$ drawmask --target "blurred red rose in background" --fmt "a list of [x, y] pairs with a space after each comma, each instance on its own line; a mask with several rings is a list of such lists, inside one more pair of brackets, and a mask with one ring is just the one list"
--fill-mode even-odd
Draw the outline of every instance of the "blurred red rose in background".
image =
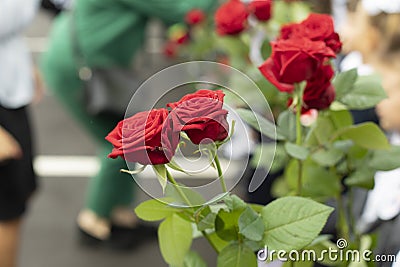
[[250, 13], [254, 14], [257, 19], [261, 21], [268, 21], [271, 17], [272, 0], [252, 0], [254, 1], [250, 2], [248, 6]]
[[193, 9], [186, 14], [185, 19], [186, 23], [190, 25], [195, 25], [200, 23], [204, 21], [205, 17], [205, 16], [204, 12], [200, 9]]
[[247, 8], [245, 4], [238, 0], [229, 0], [229, 1], [220, 6], [216, 12], [214, 16], [216, 28], [217, 33], [221, 35], [232, 35], [237, 34], [243, 31], [247, 26], [247, 18], [249, 14]]

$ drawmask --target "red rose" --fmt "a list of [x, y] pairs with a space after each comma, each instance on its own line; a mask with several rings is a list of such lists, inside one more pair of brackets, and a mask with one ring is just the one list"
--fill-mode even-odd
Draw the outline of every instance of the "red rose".
[[185, 19], [186, 23], [190, 25], [195, 25], [200, 23], [205, 20], [205, 15], [203, 11], [200, 9], [193, 9], [186, 14]]
[[294, 39], [280, 40], [276, 42], [272, 42], [272, 52], [271, 57], [264, 62], [259, 68], [259, 69], [264, 76], [281, 91], [286, 92], [293, 92], [293, 84], [310, 79], [327, 57], [335, 57], [335, 55], [331, 49], [326, 46], [324, 42], [318, 41], [312, 41], [306, 38], [292, 38]]
[[342, 42], [340, 41], [340, 37], [335, 31], [331, 36], [326, 39], [325, 40], [326, 43], [328, 47], [330, 47], [335, 53], [339, 53], [341, 51], [342, 47]]
[[115, 158], [119, 156], [130, 162], [137, 162], [144, 165], [155, 165], [168, 163], [175, 153], [179, 140], [179, 134], [174, 132], [172, 128], [172, 120], [168, 118], [168, 109], [153, 109], [155, 110], [141, 112], [119, 122], [115, 129], [108, 134], [106, 138], [114, 147], [112, 151], [109, 155], [110, 158]]
[[185, 131], [191, 141], [195, 144], [205, 143], [213, 141], [223, 141], [228, 135], [229, 126], [226, 119], [228, 111], [223, 109], [223, 102], [224, 94], [221, 90], [213, 91], [204, 89], [185, 96], [177, 102], [167, 104], [167, 106], [171, 108], [171, 115], [174, 122], [174, 132]]
[[271, 17], [271, 12], [272, 0], [253, 0], [253, 1], [249, 3], [248, 7], [251, 13], [254, 14], [257, 19], [261, 21], [268, 21]]
[[328, 47], [329, 47], [336, 53], [340, 52], [342, 45], [340, 41], [339, 35], [334, 31], [334, 25], [332, 17], [328, 15], [323, 14], [319, 14], [311, 13], [309, 17], [300, 23], [293, 23], [286, 25], [281, 28], [281, 32], [278, 39], [285, 39], [306, 37], [314, 41], [324, 41]]
[[301, 25], [297, 23], [290, 23], [282, 26], [280, 32], [280, 37], [279, 35], [278, 40], [280, 39], [284, 39], [284, 40], [292, 38], [296, 38], [307, 37], [305, 32], [305, 28]]
[[308, 16], [308, 18], [300, 23], [305, 27], [305, 31], [308, 38], [312, 40], [324, 41], [327, 45], [329, 47], [336, 53], [340, 52], [342, 46], [338, 34], [334, 30], [334, 23], [332, 18], [330, 15], [313, 13]]
[[248, 15], [249, 15], [245, 4], [244, 4], [238, 0], [229, 0], [229, 1], [220, 6], [216, 12], [214, 17], [217, 33], [221, 35], [227, 35], [225, 34], [232, 35], [237, 34], [241, 32], [246, 28], [247, 24], [247, 19]]
[[320, 110], [328, 108], [335, 98], [335, 91], [331, 81], [334, 75], [334, 71], [330, 65], [324, 65], [319, 68], [313, 77], [307, 81], [307, 84], [303, 96], [303, 107], [305, 110], [314, 109]]
[[273, 59], [270, 57], [260, 66], [259, 67], [260, 72], [262, 73], [264, 77], [272, 83], [279, 91], [283, 92], [292, 93], [294, 90], [294, 85], [281, 82], [278, 80], [279, 74], [279, 70], [278, 68], [274, 63]]

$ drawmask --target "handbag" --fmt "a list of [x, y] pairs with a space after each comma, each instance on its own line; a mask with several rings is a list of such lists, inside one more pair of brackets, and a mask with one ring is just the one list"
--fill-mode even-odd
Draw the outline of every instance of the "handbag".
[[71, 37], [74, 57], [78, 68], [78, 76], [83, 81], [84, 87], [84, 100], [87, 112], [92, 115], [112, 114], [123, 117], [128, 106], [131, 98], [141, 84], [141, 82], [132, 69], [112, 66], [108, 68], [93, 68], [88, 65], [79, 46], [75, 29], [75, 23], [73, 23], [74, 16], [71, 16]]

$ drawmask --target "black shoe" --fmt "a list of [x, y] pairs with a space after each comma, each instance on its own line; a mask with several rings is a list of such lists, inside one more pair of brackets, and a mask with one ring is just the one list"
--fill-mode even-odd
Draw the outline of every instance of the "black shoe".
[[111, 237], [108, 241], [108, 244], [111, 248], [121, 250], [126, 250], [135, 248], [149, 241], [157, 239], [157, 228], [151, 225], [140, 223], [135, 227], [131, 228], [124, 227], [112, 225], [111, 232]]

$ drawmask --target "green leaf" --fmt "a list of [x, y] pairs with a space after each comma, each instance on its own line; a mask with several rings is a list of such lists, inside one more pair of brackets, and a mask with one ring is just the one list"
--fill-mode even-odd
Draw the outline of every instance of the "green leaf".
[[189, 251], [186, 255], [184, 261], [184, 263], [183, 267], [207, 267], [207, 265], [206, 263], [197, 252], [191, 251]]
[[219, 254], [222, 250], [224, 248], [230, 243], [218, 237], [217, 233], [214, 232], [207, 235], [209, 239], [216, 249]]
[[[203, 196], [199, 193], [190, 188], [185, 186], [179, 185], [181, 190], [185, 195], [190, 202], [190, 204], [194, 206], [198, 206], [203, 204], [206, 202]], [[189, 205], [186, 202], [177, 190], [174, 185], [170, 183], [166, 185], [165, 192], [165, 196], [169, 197], [169, 198], [174, 200], [178, 203], [184, 204], [185, 206]]]
[[215, 230], [218, 236], [222, 239], [226, 241], [238, 240], [239, 235], [239, 231], [238, 220], [243, 210], [236, 210], [232, 212], [228, 212], [222, 209], [218, 212], [218, 214], [215, 220]]
[[243, 211], [247, 206], [247, 205], [242, 199], [237, 196], [232, 194], [233, 195], [227, 195], [224, 199], [224, 201], [230, 211], [238, 211], [236, 210]]
[[190, 248], [192, 241], [192, 227], [191, 223], [183, 219], [179, 215], [173, 214], [166, 218], [160, 225], [158, 230], [159, 244], [162, 256], [167, 263], [176, 266], [182, 266], [186, 255]]
[[381, 101], [387, 97], [387, 96], [381, 85], [380, 79], [375, 75], [371, 75], [367, 76], [362, 76], [358, 77], [357, 81], [349, 92], [339, 99], [340, 102], [344, 104], [350, 109], [357, 109], [361, 110], [373, 107]]
[[329, 108], [329, 109], [333, 111], [348, 110], [348, 107], [342, 103], [339, 102], [339, 101], [336, 101], [332, 102]]
[[265, 206], [258, 204], [249, 203], [248, 206], [249, 206], [255, 211], [258, 213], [259, 213], [261, 212], [263, 207]]
[[353, 119], [351, 113], [347, 110], [342, 110], [338, 111], [331, 111], [329, 112], [329, 116], [333, 123], [333, 124], [336, 129], [344, 128], [348, 126], [350, 126], [354, 124]]
[[350, 92], [358, 77], [357, 70], [356, 68], [355, 68], [348, 71], [337, 74], [332, 83], [334, 84], [336, 95], [336, 99], [339, 99], [345, 95]]
[[297, 159], [304, 160], [308, 157], [309, 153], [309, 151], [304, 147], [288, 142], [286, 142], [285, 145], [285, 149], [290, 156]]
[[353, 147], [354, 143], [352, 140], [338, 140], [333, 143], [333, 146], [334, 148], [343, 152], [346, 153]]
[[354, 186], [364, 188], [370, 190], [374, 188], [374, 182], [375, 170], [366, 167], [364, 168], [359, 168], [344, 180], [345, 185], [349, 186], [354, 187]]
[[353, 142], [361, 147], [369, 149], [389, 149], [390, 147], [388, 140], [385, 135], [379, 127], [375, 124], [371, 122], [364, 123], [348, 127], [339, 131], [339, 135], [343, 138], [352, 140]]
[[327, 167], [336, 165], [339, 161], [344, 156], [344, 152], [338, 149], [332, 148], [331, 148], [327, 150], [325, 149], [320, 149], [316, 151], [316, 152], [312, 154], [312, 159], [317, 163], [322, 166], [326, 166]]
[[369, 163], [369, 166], [377, 170], [386, 171], [392, 170], [400, 167], [400, 146], [393, 146], [393, 144], [389, 150], [380, 150], [374, 151], [371, 159]]
[[268, 246], [269, 249], [281, 250], [298, 250], [303, 248], [314, 240], [319, 234], [326, 222], [328, 217], [333, 210], [334, 209], [309, 199], [298, 197], [285, 197], [276, 200], [264, 207], [261, 214], [265, 225], [264, 243]]
[[330, 259], [329, 255], [324, 252], [332, 250], [338, 250], [337, 246], [329, 240], [324, 240], [324, 241], [312, 244], [306, 248], [307, 250], [314, 251], [316, 256], [318, 257], [318, 262], [321, 263], [326, 266], [341, 266], [340, 263], [344, 263], [337, 260]]
[[222, 250], [218, 256], [217, 261], [217, 267], [257, 267], [257, 260], [254, 252], [250, 248], [243, 244], [239, 243], [234, 243], [229, 245]]
[[161, 186], [164, 193], [167, 183], [167, 170], [164, 164], [159, 164], [161, 165], [152, 165], [154, 171]]
[[244, 109], [235, 110], [244, 121], [264, 135], [272, 139], [277, 140], [283, 140], [285, 139], [283, 135], [276, 130], [275, 124], [266, 119], [257, 113], [250, 110]]
[[202, 218], [197, 225], [197, 227], [199, 231], [203, 231], [207, 229], [213, 229], [215, 226], [215, 221], [217, 214], [212, 212], [210, 212]]
[[247, 239], [255, 241], [261, 241], [263, 237], [264, 230], [264, 226], [263, 221], [259, 214], [258, 214], [248, 206], [240, 216], [239, 219], [239, 233], [246, 237]]
[[332, 135], [336, 130], [335, 126], [332, 121], [328, 116], [325, 116], [321, 115], [320, 117], [319, 115], [315, 125], [310, 132], [306, 140], [306, 143], [313, 146], [316, 145], [321, 145], [327, 143]]
[[294, 141], [296, 138], [296, 118], [295, 114], [291, 111], [290, 110], [286, 110], [279, 115], [277, 122], [277, 129], [290, 141]]
[[135, 208], [135, 212], [138, 217], [143, 220], [148, 221], [156, 221], [161, 220], [169, 216], [174, 213], [180, 212], [181, 210], [177, 208], [175, 208], [171, 206], [166, 203], [162, 202], [162, 200], [155, 199], [151, 199], [141, 203]]
[[[336, 173], [332, 172], [325, 168], [317, 164], [310, 160], [303, 161], [302, 176], [302, 195], [306, 197], [311, 197], [315, 199], [322, 199], [331, 197], [337, 195], [340, 191], [340, 187], [339, 178]], [[293, 191], [297, 188], [298, 174], [298, 160], [292, 160], [289, 164], [285, 171], [285, 176], [287, 183]]]

